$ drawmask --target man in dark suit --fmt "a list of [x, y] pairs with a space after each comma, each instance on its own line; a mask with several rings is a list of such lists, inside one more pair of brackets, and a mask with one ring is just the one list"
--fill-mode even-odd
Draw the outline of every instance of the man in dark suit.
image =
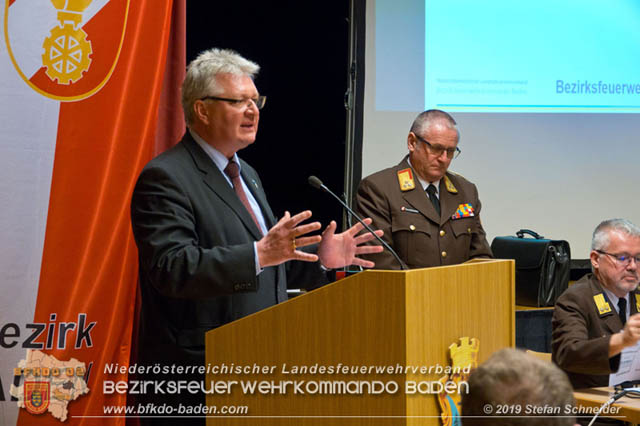
[[[374, 227], [384, 231], [384, 238], [409, 268], [414, 268], [458, 264], [477, 257], [491, 257], [492, 253], [480, 220], [481, 206], [476, 186], [461, 176], [447, 171], [451, 162], [460, 152], [458, 147], [459, 135], [455, 120], [446, 112], [438, 110], [429, 110], [422, 113], [415, 119], [407, 138], [409, 153], [398, 165], [370, 175], [361, 181], [357, 193], [357, 210], [361, 215], [372, 218]], [[377, 269], [400, 269], [400, 264], [389, 251], [365, 257], [375, 262]]]
[[[359, 245], [372, 239], [371, 235], [357, 235], [362, 228], [358, 225], [340, 234], [335, 234], [336, 223], [332, 222], [321, 235], [306, 235], [321, 228], [319, 222], [301, 224], [312, 215], [307, 211], [291, 216], [288, 212], [278, 221], [270, 209], [257, 172], [237, 156], [237, 152], [255, 141], [260, 111], [266, 101], [254, 86], [253, 78], [259, 70], [258, 65], [229, 50], [212, 49], [203, 53], [189, 65], [182, 89], [182, 102], [188, 129], [181, 142], [146, 165], [135, 187], [131, 206], [133, 231], [139, 252], [140, 284], [142, 299], [139, 338], [139, 363], [148, 364], [199, 366], [204, 365], [204, 334], [209, 330], [286, 300], [287, 281], [314, 287], [325, 283], [324, 270], [353, 264], [371, 268], [372, 262], [360, 259], [356, 255], [383, 250], [380, 246]], [[173, 398], [166, 396], [168, 403], [187, 402], [194, 404], [205, 401], [201, 393], [188, 400], [189, 393]], [[188, 376], [170, 373], [166, 378], [185, 380]], [[191, 378], [202, 379], [204, 374], [191, 369]], [[160, 396], [146, 395], [148, 401]]]
[[640, 228], [625, 219], [611, 219], [601, 223], [594, 231], [590, 256], [593, 273], [587, 275], [571, 286], [557, 299], [552, 320], [552, 344], [553, 360], [567, 373], [574, 388], [609, 386], [610, 374], [619, 371], [622, 349], [638, 344], [640, 337], [640, 294], [637, 290], [640, 282]]

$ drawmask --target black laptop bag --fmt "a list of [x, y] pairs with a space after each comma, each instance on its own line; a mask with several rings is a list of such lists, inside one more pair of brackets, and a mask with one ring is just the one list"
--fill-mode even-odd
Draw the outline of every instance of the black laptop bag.
[[[553, 306], [557, 298], [568, 286], [570, 271], [570, 247], [568, 241], [546, 239], [535, 232], [527, 229], [522, 229], [514, 236], [496, 237], [490, 245], [495, 258], [508, 259], [514, 259], [516, 272], [516, 304], [519, 305], [540, 307]], [[525, 238], [525, 233], [533, 237], [534, 238]]]

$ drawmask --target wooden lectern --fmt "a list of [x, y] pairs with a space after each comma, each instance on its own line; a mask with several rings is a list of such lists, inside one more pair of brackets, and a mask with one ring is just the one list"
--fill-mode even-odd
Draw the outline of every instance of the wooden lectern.
[[[452, 365], [448, 348], [462, 337], [476, 338], [479, 342], [478, 363], [482, 362], [498, 349], [515, 346], [515, 315], [514, 264], [512, 260], [488, 260], [483, 262], [406, 271], [365, 271], [208, 332], [206, 338], [206, 356], [209, 369], [205, 388], [217, 389], [215, 393], [207, 396], [207, 404], [221, 410], [223, 406], [247, 406], [245, 414], [236, 407], [226, 411], [237, 411], [232, 415], [217, 415], [206, 420], [209, 425], [440, 425], [438, 397], [427, 385], [447, 375], [436, 369]], [[421, 383], [420, 391], [406, 392], [407, 383]]]

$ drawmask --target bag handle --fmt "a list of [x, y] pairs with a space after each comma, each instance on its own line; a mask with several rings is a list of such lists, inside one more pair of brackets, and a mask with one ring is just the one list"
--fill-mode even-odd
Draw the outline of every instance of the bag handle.
[[527, 229], [521, 229], [515, 233], [518, 238], [524, 238], [524, 235], [527, 234], [535, 238], [536, 239], [543, 239], [544, 237], [535, 232], [535, 231]]

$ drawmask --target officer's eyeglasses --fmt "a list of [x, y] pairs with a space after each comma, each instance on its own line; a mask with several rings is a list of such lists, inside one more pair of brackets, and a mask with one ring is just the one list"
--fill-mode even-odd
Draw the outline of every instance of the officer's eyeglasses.
[[596, 252], [607, 255], [613, 258], [616, 262], [622, 266], [627, 266], [635, 259], [636, 265], [640, 265], [640, 255], [633, 256], [626, 254], [614, 254], [610, 253], [600, 250], [595, 250]]
[[450, 148], [446, 148], [440, 145], [430, 143], [430, 142], [418, 135], [414, 133], [414, 136], [421, 142], [427, 145], [428, 149], [430, 153], [436, 156], [441, 156], [443, 152], [447, 152], [446, 153], [447, 158], [451, 159], [455, 159], [460, 155], [461, 151], [458, 147]]

